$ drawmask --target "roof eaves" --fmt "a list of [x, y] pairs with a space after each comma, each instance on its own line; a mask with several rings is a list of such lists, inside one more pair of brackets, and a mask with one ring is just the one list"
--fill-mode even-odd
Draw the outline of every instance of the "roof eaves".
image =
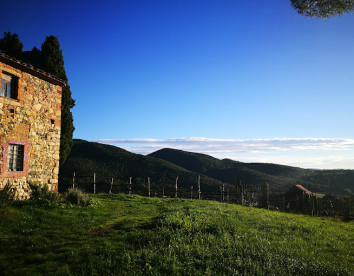
[[59, 85], [63, 87], [67, 85], [67, 83], [59, 78], [55, 76], [40, 69], [38, 69], [29, 64], [16, 59], [9, 56], [3, 53], [0, 53], [0, 61], [5, 63], [13, 67], [21, 70], [43, 79], [56, 85]]

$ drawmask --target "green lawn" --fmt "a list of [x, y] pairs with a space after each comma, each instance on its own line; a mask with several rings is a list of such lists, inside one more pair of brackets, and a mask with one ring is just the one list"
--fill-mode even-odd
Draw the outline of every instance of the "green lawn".
[[99, 195], [94, 197], [95, 205], [87, 207], [41, 207], [25, 204], [0, 210], [0, 275], [36, 275], [40, 274], [61, 275], [233, 275], [239, 274], [254, 275], [354, 275], [354, 222], [343, 222], [331, 219], [288, 214], [215, 202], [193, 200], [146, 198], [138, 196], [116, 195]]

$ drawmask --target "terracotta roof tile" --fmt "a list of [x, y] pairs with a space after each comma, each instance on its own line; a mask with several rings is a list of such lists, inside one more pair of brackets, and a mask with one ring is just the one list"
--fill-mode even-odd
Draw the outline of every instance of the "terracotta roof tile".
[[301, 190], [305, 192], [306, 194], [311, 195], [312, 195], [312, 192], [311, 192], [305, 188], [301, 185], [296, 185], [294, 186]]

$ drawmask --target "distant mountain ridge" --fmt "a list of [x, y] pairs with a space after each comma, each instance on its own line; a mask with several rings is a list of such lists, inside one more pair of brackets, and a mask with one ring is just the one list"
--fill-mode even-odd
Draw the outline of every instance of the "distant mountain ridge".
[[204, 189], [217, 191], [223, 183], [232, 188], [239, 178], [243, 184], [260, 184], [268, 181], [272, 193], [281, 193], [289, 189], [293, 184], [301, 184], [312, 192], [331, 193], [342, 195], [354, 190], [354, 170], [314, 170], [274, 164], [260, 163], [245, 163], [228, 159], [221, 160], [208, 155], [173, 149], [162, 149], [148, 155], [135, 154], [115, 146], [75, 139], [73, 148], [66, 162], [60, 168], [59, 181], [59, 189], [71, 185], [73, 171], [78, 176], [92, 176], [95, 172], [99, 180], [105, 178], [107, 183], [110, 178], [114, 178], [114, 183], [126, 185], [130, 177], [133, 177], [133, 183], [142, 187], [146, 187], [148, 177], [150, 177], [152, 186], [167, 187], [173, 187], [177, 176], [180, 187], [190, 188], [190, 186], [196, 187], [198, 175], [201, 175], [201, 182]]
[[258, 184], [264, 181], [269, 182], [271, 191], [282, 191], [288, 189], [289, 185], [300, 184], [306, 187], [313, 192], [332, 193], [343, 195], [347, 193], [346, 189], [354, 190], [354, 170], [323, 170], [305, 169], [283, 165], [264, 163], [245, 163], [228, 159], [221, 160], [207, 155], [168, 148], [164, 148], [148, 155], [150, 156], [162, 159], [168, 161], [186, 169], [197, 173], [201, 173], [208, 176], [233, 185], [238, 177], [244, 184]]

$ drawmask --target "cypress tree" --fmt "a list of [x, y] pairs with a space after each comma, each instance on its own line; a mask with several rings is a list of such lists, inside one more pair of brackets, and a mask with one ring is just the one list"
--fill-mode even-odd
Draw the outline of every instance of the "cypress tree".
[[41, 51], [36, 47], [32, 47], [34, 48], [30, 51], [24, 51], [22, 54], [21, 60], [25, 62], [29, 63], [36, 68], [42, 68], [42, 66]]
[[[64, 163], [64, 162], [69, 154], [73, 143], [72, 141], [73, 133], [75, 129], [73, 123], [73, 117], [71, 111], [71, 109], [75, 106], [75, 102], [72, 98], [71, 90], [69, 84], [62, 88], [62, 99], [61, 122], [61, 128], [60, 151], [60, 164]], [[64, 66], [64, 61], [58, 38], [54, 36], [47, 36], [41, 48], [41, 57], [42, 69], [49, 73], [50, 73], [67, 82], [68, 81]]]

